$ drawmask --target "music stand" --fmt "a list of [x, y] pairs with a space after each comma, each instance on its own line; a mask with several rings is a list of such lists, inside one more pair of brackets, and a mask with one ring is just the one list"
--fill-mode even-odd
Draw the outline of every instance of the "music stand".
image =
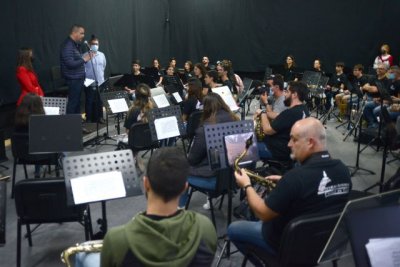
[[[170, 137], [184, 136], [186, 133], [185, 127], [183, 122], [182, 117], [181, 111], [179, 106], [170, 106], [168, 107], [152, 109], [151, 109], [149, 113], [149, 124], [152, 141], [154, 141], [155, 142], [166, 138], [159, 138], [162, 136], [167, 133], [165, 133], [157, 132], [156, 127], [157, 121], [156, 120], [168, 118], [175, 117], [174, 121], [176, 120], [177, 125], [177, 129], [179, 133], [175, 131], [176, 135]], [[168, 128], [172, 126], [167, 124]]]
[[233, 97], [232, 93], [228, 87], [229, 86], [221, 86], [223, 87], [212, 88], [212, 92], [216, 93], [221, 96], [221, 97], [224, 101], [229, 107], [232, 111], [237, 111], [239, 108], [234, 98]]
[[[131, 150], [120, 150], [115, 151], [68, 157], [63, 159], [63, 166], [67, 196], [67, 204], [71, 206], [75, 205], [73, 195], [71, 184], [71, 179], [84, 176], [103, 173], [113, 171], [117, 171], [122, 173], [123, 180], [127, 197], [142, 195], [142, 191], [140, 186], [140, 182], [136, 172], [135, 161]], [[105, 235], [107, 228], [106, 205], [106, 201], [110, 199], [101, 199], [102, 207], [102, 211], [101, 230], [97, 237]]]
[[118, 136], [120, 133], [120, 118], [122, 113], [120, 112], [113, 113], [113, 112], [110, 105], [109, 100], [124, 99], [129, 108], [130, 104], [129, 95], [127, 91], [123, 90], [118, 90], [120, 91], [114, 91], [104, 92], [100, 94], [102, 101], [103, 102], [106, 109], [106, 117], [107, 129], [106, 127], [107, 133], [107, 137], [109, 132], [108, 129], [108, 116], [112, 114], [115, 114], [117, 119], [117, 127], [116, 125]]
[[[354, 229], [349, 228], [345, 220], [350, 216], [351, 217], [353, 213], [374, 211], [373, 209], [388, 207], [399, 207], [400, 190], [395, 190], [389, 192], [351, 200], [347, 203], [339, 219], [326, 244], [324, 249], [319, 258], [318, 263], [323, 263], [321, 262], [336, 260], [349, 255], [352, 253], [350, 248], [349, 231]], [[378, 236], [380, 235], [385, 236], [393, 231], [392, 224], [395, 221], [391, 218], [396, 213], [391, 213], [390, 220], [382, 220], [382, 217], [374, 217], [372, 216], [356, 225], [362, 233], [371, 236]], [[356, 236], [357, 240], [352, 241], [352, 245], [355, 242], [361, 242], [366, 239], [359, 240]], [[357, 264], [357, 266], [368, 266], [368, 264]], [[398, 222], [395, 226], [398, 236]], [[370, 226], [369, 222], [373, 222], [376, 226]], [[365, 256], [366, 251], [364, 245], [363, 249], [363, 253]], [[353, 238], [352, 232], [350, 231], [350, 237]], [[397, 215], [396, 220], [400, 219]], [[368, 232], [364, 232], [365, 229]]]
[[59, 115], [65, 115], [66, 113], [66, 108], [68, 99], [67, 98], [55, 97], [42, 97], [43, 106], [46, 108], [47, 107], [58, 107], [59, 109]]
[[81, 118], [80, 114], [69, 114], [67, 115], [55, 115], [51, 116], [41, 115], [34, 115], [30, 116], [29, 129], [29, 153], [33, 154], [52, 153], [58, 153], [72, 151], [83, 151], [83, 138], [82, 140]]
[[248, 78], [245, 78], [243, 82], [244, 86], [244, 90], [243, 91], [238, 97], [238, 104], [237, 104], [241, 109], [241, 120], [245, 120], [246, 111], [245, 110], [246, 106], [246, 102], [248, 98], [253, 92], [255, 90], [254, 86], [252, 89], [251, 86], [253, 82], [254, 81]]
[[[212, 170], [220, 170], [229, 169], [229, 163], [226, 155], [225, 144], [225, 136], [250, 132], [254, 132], [254, 122], [251, 120], [247, 120], [243, 121], [238, 121], [232, 122], [207, 125], [204, 126], [204, 130], [206, 142], [207, 153], [209, 164]], [[231, 222], [232, 212], [232, 197], [233, 177], [233, 173], [230, 174], [228, 185], [228, 205], [227, 228]], [[222, 250], [218, 258], [217, 267], [226, 249], [228, 258], [230, 254], [230, 241], [226, 239]]]
[[0, 181], [0, 246], [3, 246], [6, 242], [6, 209], [7, 189], [7, 185], [6, 181], [2, 180], [4, 181]]
[[102, 83], [99, 87], [100, 92], [107, 92], [119, 90], [119, 86], [115, 86], [115, 84], [118, 80], [122, 78], [123, 75], [116, 75], [118, 76], [114, 76], [110, 77]]
[[302, 81], [306, 83], [309, 88], [310, 89], [317, 88], [319, 84], [319, 82], [321, 78], [321, 74], [320, 72], [310, 71], [305, 71], [301, 80]]

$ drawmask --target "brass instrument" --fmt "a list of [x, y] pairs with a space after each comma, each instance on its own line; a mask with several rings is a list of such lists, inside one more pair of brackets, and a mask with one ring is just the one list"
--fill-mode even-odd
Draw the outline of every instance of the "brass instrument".
[[265, 136], [265, 134], [262, 127], [261, 116], [262, 115], [260, 115], [255, 118], [255, 130], [256, 136], [258, 141], [263, 141]]
[[67, 265], [67, 267], [71, 267], [70, 256], [74, 255], [80, 252], [84, 252], [91, 253], [101, 252], [103, 245], [103, 240], [95, 240], [91, 241], [88, 241], [80, 244], [76, 244], [76, 246], [70, 247], [65, 250], [61, 253], [61, 261]]
[[249, 176], [252, 181], [257, 183], [263, 186], [267, 189], [268, 192], [272, 191], [276, 186], [276, 185], [277, 184], [270, 180], [266, 179], [262, 176], [261, 176], [254, 172], [246, 169], [245, 168], [241, 169], [239, 165], [239, 163], [243, 157], [247, 154], [248, 150], [252, 144], [253, 142], [253, 136], [250, 136], [246, 141], [246, 146], [244, 151], [235, 159], [234, 163], [234, 167], [235, 171], [239, 171], [237, 172], [243, 171]]

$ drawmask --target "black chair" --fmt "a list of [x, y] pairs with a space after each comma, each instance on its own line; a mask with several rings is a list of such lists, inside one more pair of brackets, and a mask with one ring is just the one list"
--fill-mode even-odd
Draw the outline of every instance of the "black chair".
[[290, 267], [309, 266], [316, 266], [318, 259], [322, 252], [325, 245], [339, 218], [340, 213], [330, 214], [322, 213], [320, 214], [313, 214], [301, 216], [290, 221], [285, 228], [281, 240], [281, 244], [277, 255], [273, 255], [256, 247], [249, 246], [248, 251], [241, 265], [245, 266], [248, 259], [250, 257], [268, 266]]
[[[211, 190], [194, 185], [189, 182], [189, 186], [190, 186], [188, 199], [186, 204], [185, 209], [188, 209], [192, 195], [196, 190], [206, 195], [210, 205], [211, 218], [214, 225], [216, 228], [216, 223], [214, 211], [214, 207], [213, 200], [219, 197], [221, 197], [219, 209], [221, 209], [223, 201], [224, 195], [228, 193], [229, 186], [230, 182], [229, 179], [233, 179], [232, 177], [232, 173], [231, 169], [226, 169], [228, 170], [223, 170], [217, 171], [216, 180], [216, 184], [215, 188]], [[203, 179], [209, 179], [208, 177]]]
[[12, 187], [12, 191], [11, 196], [13, 199], [14, 195], [14, 189], [16, 178], [16, 169], [17, 165], [23, 165], [25, 175], [25, 179], [28, 179], [28, 175], [26, 165], [45, 165], [49, 166], [49, 174], [50, 172], [50, 165], [55, 165], [56, 171], [56, 176], [59, 177], [59, 168], [57, 158], [58, 154], [54, 153], [48, 154], [29, 154], [29, 133], [24, 133], [14, 132], [11, 137], [11, 144], [13, 159], [14, 159], [13, 164]]
[[190, 148], [193, 142], [194, 136], [195, 136], [195, 132], [199, 126], [201, 121], [201, 116], [202, 118], [203, 111], [199, 110], [191, 113], [187, 121], [186, 131], [186, 135], [183, 137], [182, 138], [187, 140], [188, 142], [188, 147], [187, 151], [190, 151]]
[[54, 66], [52, 67], [51, 68], [51, 78], [53, 86], [53, 91], [51, 94], [51, 95], [58, 96], [66, 96], [68, 92], [68, 88], [66, 85], [66, 83], [61, 74], [60, 66]]
[[92, 232], [89, 205], [67, 206], [65, 182], [64, 179], [56, 179], [30, 179], [19, 181], [15, 186], [15, 202], [18, 219], [17, 232], [17, 266], [21, 266], [21, 231], [22, 225], [26, 225], [29, 246], [32, 246], [32, 232], [30, 228], [30, 224], [56, 223], [69, 222], [78, 222], [84, 225], [85, 235], [85, 239], [88, 240], [92, 237]]
[[151, 137], [151, 135], [150, 128], [148, 123], [134, 123], [130, 128], [128, 138], [128, 145], [134, 154], [140, 151], [151, 151], [151, 154], [152, 153], [154, 149], [158, 148], [159, 146], [158, 142], [154, 142]]

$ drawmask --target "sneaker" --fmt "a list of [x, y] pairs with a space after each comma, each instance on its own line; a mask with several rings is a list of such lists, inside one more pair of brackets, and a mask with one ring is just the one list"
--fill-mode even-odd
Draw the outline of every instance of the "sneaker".
[[[203, 205], [203, 209], [208, 210], [210, 210], [211, 206], [210, 208], [210, 202], [207, 198], [207, 202]], [[223, 196], [218, 196], [220, 197], [214, 198], [214, 206], [221, 201], [222, 197]]]

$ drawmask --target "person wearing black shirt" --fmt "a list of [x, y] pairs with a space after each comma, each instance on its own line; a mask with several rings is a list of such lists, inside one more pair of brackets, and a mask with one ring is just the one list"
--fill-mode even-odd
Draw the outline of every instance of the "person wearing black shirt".
[[379, 81], [383, 88], [380, 89], [387, 91], [390, 85], [390, 81], [386, 78], [387, 70], [387, 66], [381, 63], [378, 66], [376, 70], [378, 76], [370, 83], [366, 83], [362, 88], [363, 91], [366, 92], [368, 101], [365, 105], [363, 113], [364, 117], [367, 121], [368, 125], [368, 128], [378, 128], [378, 123], [377, 118], [372, 111], [381, 104], [382, 98], [378, 89]]
[[211, 92], [213, 88], [216, 88], [221, 86], [222, 85], [217, 83], [218, 79], [218, 72], [214, 70], [211, 70], [207, 72], [204, 79], [207, 86], [207, 88], [203, 88], [203, 94], [204, 96]]
[[318, 58], [314, 60], [312, 71], [321, 73], [321, 75], [325, 76], [325, 73], [322, 68], [322, 63], [320, 59]]
[[207, 86], [205, 82], [205, 78], [206, 70], [202, 64], [200, 63], [196, 63], [194, 66], [193, 70], [195, 77], [196, 77], [200, 80], [202, 84], [202, 88], [206, 88]]
[[156, 87], [160, 85], [161, 85], [163, 77], [162, 76], [161, 70], [161, 66], [159, 62], [158, 58], [154, 58], [152, 62], [152, 66], [148, 68], [146, 74], [150, 76], [153, 80], [155, 84]]
[[[178, 91], [182, 98], [183, 96], [183, 86], [182, 82], [178, 76], [174, 74], [174, 68], [171, 66], [169, 66], [166, 71], [166, 74], [163, 79], [162, 83], [164, 86], [164, 88], [172, 87], [175, 89], [172, 89]], [[166, 91], [169, 92], [168, 88]]]
[[333, 74], [328, 83], [327, 87], [325, 91], [326, 99], [325, 107], [327, 111], [331, 108], [332, 104], [331, 105], [332, 98], [337, 95], [335, 94], [341, 93], [345, 89], [345, 85], [347, 81], [346, 75], [345, 75], [343, 71], [345, 66], [343, 62], [337, 62], [335, 68], [335, 74]]
[[264, 142], [259, 142], [258, 147], [261, 158], [271, 158], [283, 161], [290, 161], [290, 149], [286, 146], [290, 138], [290, 130], [295, 122], [309, 116], [309, 112], [305, 104], [303, 104], [308, 95], [308, 89], [306, 84], [302, 82], [290, 82], [287, 90], [284, 91], [285, 98], [284, 103], [289, 108], [283, 111], [270, 123], [266, 113], [259, 110], [257, 116], [261, 116], [261, 124], [265, 137]]
[[284, 81], [286, 82], [298, 80], [296, 78], [296, 73], [297, 69], [296, 67], [296, 63], [293, 55], [288, 55], [284, 64]]
[[184, 74], [183, 72], [182, 82], [186, 85], [188, 82], [190, 78], [194, 77], [193, 68], [193, 63], [190, 61], [186, 61], [184, 65]]
[[218, 64], [216, 68], [218, 73], [219, 78], [223, 86], [227, 86], [232, 93], [233, 94], [237, 94], [237, 90], [234, 86], [232, 82], [229, 78], [228, 74], [229, 70], [225, 68], [227, 67], [221, 63], [222, 64]]
[[210, 63], [209, 57], [207, 56], [203, 56], [202, 59], [202, 63], [204, 67], [207, 70], [205, 71], [215, 70], [215, 66], [211, 64]]
[[188, 82], [188, 92], [187, 99], [183, 102], [182, 117], [182, 118], [185, 123], [190, 116], [194, 111], [199, 110], [203, 108], [202, 101], [203, 97], [202, 92], [202, 86], [200, 80], [196, 78], [190, 78]]
[[[301, 165], [289, 171], [283, 176], [272, 175], [265, 178], [277, 182], [277, 185], [265, 199], [261, 198], [252, 186], [250, 179], [244, 171], [235, 172], [236, 181], [239, 187], [243, 189], [246, 194], [250, 208], [260, 220], [256, 222], [246, 221], [233, 222], [228, 228], [228, 237], [242, 253], [246, 255], [246, 247], [250, 244], [272, 254], [277, 254], [280, 244], [281, 236], [286, 225], [294, 218], [305, 215], [319, 213], [333, 213], [340, 212], [347, 201], [352, 185], [348, 168], [339, 160], [331, 158], [326, 148], [326, 130], [320, 121], [314, 118], [307, 118], [296, 122], [292, 128], [288, 145], [291, 150], [291, 157], [299, 162]], [[256, 259], [249, 258], [257, 267]]]

